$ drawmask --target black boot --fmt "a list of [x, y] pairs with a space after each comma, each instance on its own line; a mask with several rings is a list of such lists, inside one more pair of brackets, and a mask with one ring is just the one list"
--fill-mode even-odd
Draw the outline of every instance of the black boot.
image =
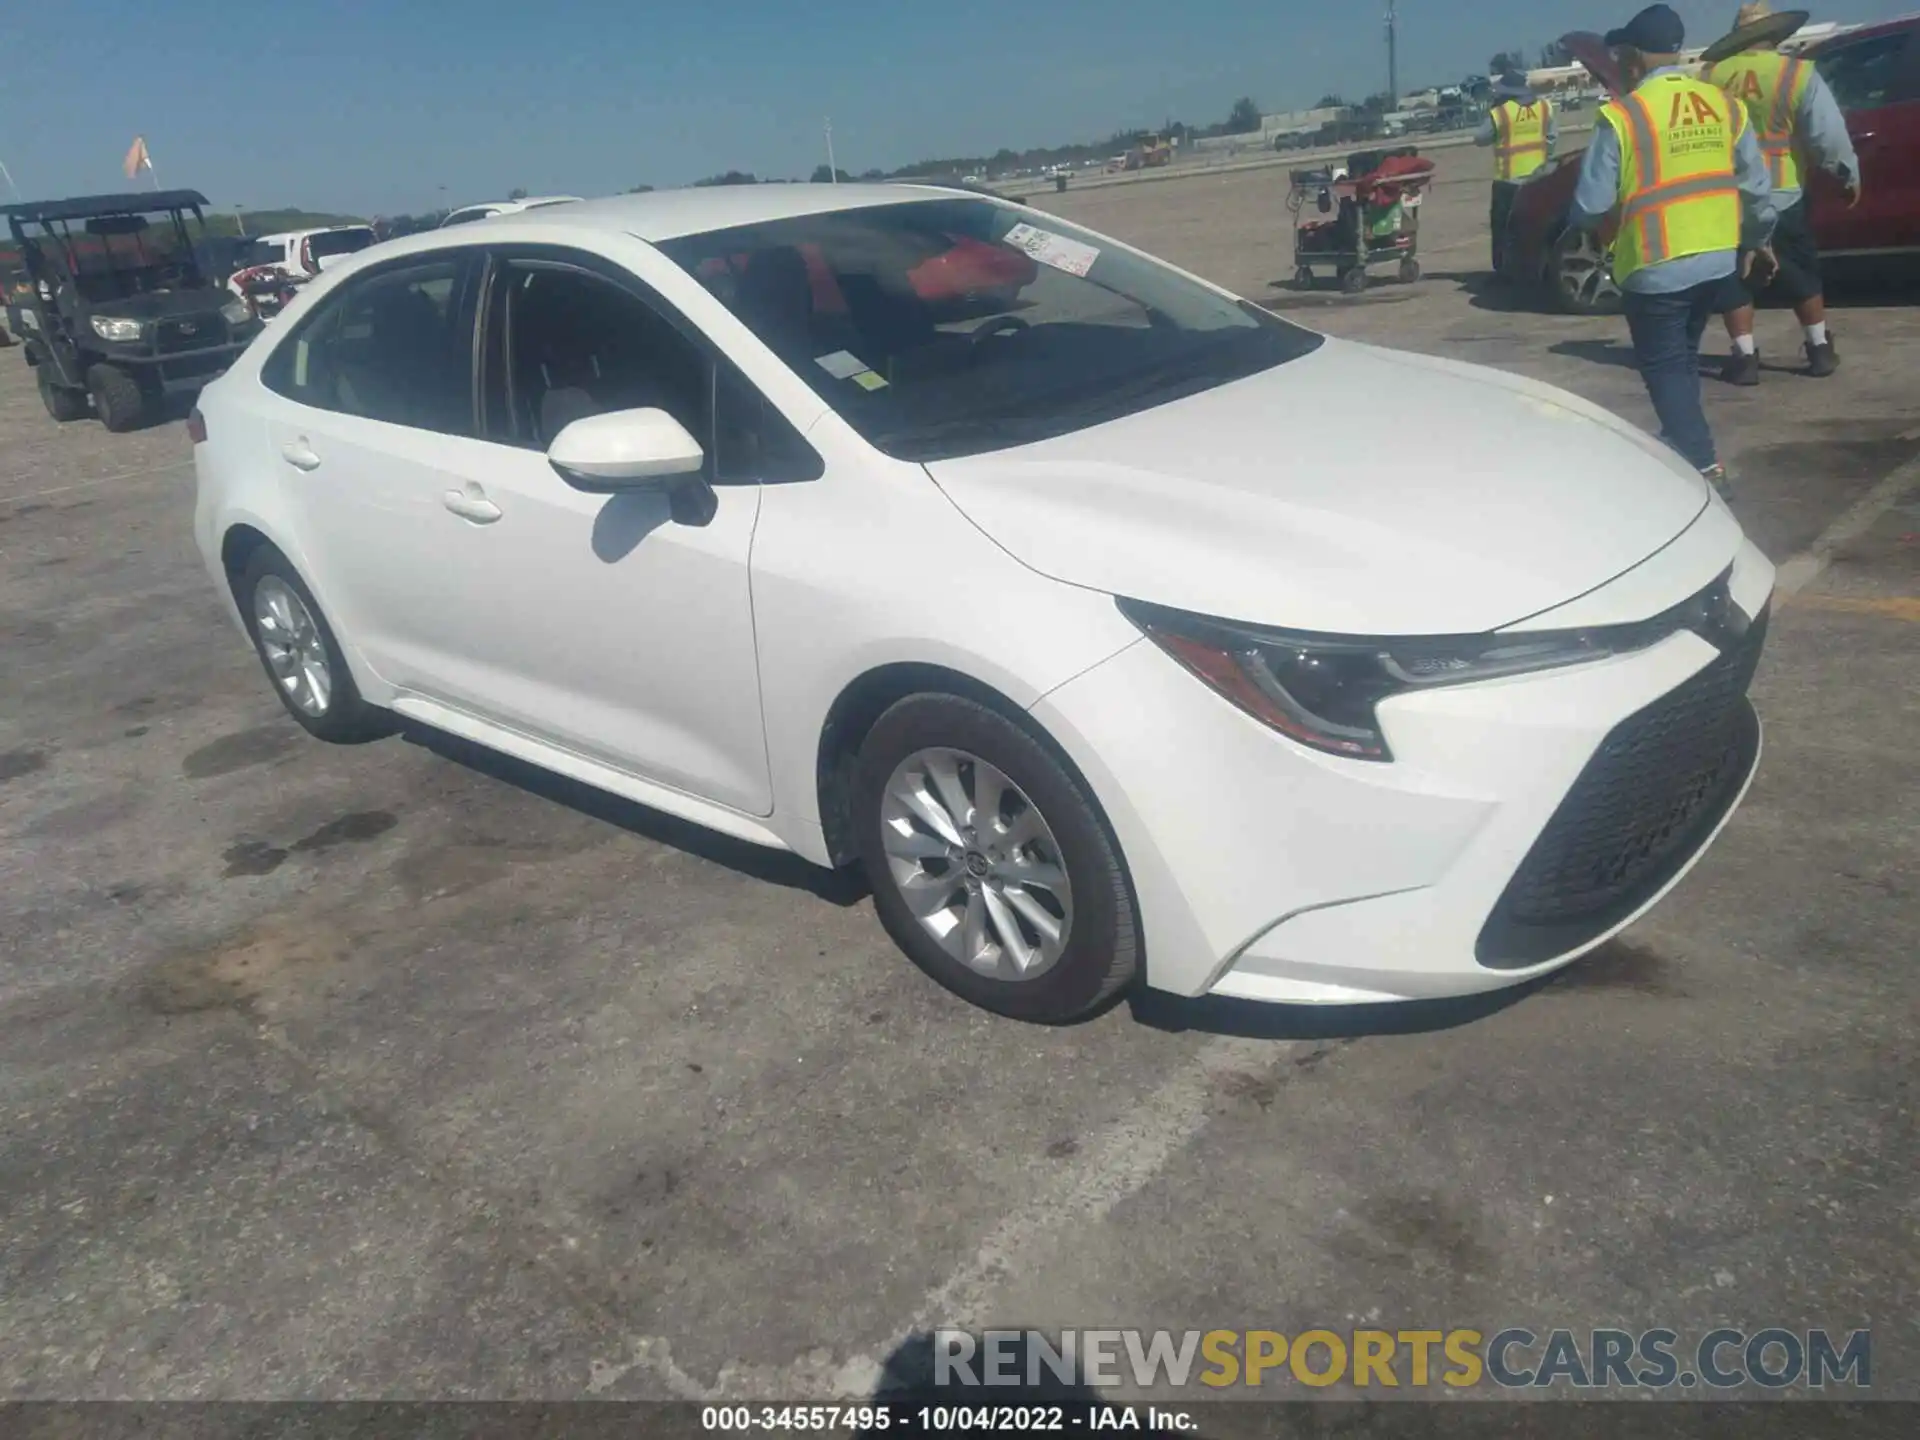
[[1730, 355], [1720, 377], [1728, 384], [1745, 387], [1758, 386], [1761, 382], [1761, 368], [1757, 352], [1747, 353], [1736, 351]]
[[1823, 378], [1833, 375], [1837, 371], [1839, 363], [1837, 353], [1833, 344], [1830, 340], [1820, 344], [1807, 343], [1805, 347], [1809, 363], [1807, 372], [1810, 377]]

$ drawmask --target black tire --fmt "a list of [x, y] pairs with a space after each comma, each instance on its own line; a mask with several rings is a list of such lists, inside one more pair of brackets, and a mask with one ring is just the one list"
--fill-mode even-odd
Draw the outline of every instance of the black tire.
[[1293, 277], [1293, 283], [1296, 288], [1303, 290], [1310, 290], [1314, 287], [1315, 279], [1313, 270], [1309, 267], [1302, 265], [1297, 268]]
[[1622, 306], [1619, 288], [1592, 232], [1569, 228], [1556, 238], [1549, 252], [1546, 279], [1557, 308], [1565, 313], [1584, 316], [1614, 315], [1620, 313]]
[[1402, 261], [1399, 271], [1399, 279], [1401, 283], [1408, 284], [1416, 283], [1420, 280], [1422, 272], [1417, 260], [1409, 258]]
[[[899, 700], [877, 720], [861, 744], [855, 780], [854, 809], [859, 849], [883, 926], [908, 957], [937, 983], [982, 1008], [1020, 1021], [1057, 1025], [1088, 1018], [1132, 982], [1140, 966], [1140, 944], [1133, 891], [1114, 839], [1080, 783], [1040, 739], [994, 709], [958, 695], [925, 693]], [[899, 765], [929, 748], [962, 751], [994, 767], [1023, 792], [1053, 835], [1072, 895], [1071, 917], [1060, 956], [1051, 968], [1029, 979], [1009, 980], [986, 975], [948, 954], [913, 914], [895, 881], [883, 843], [885, 788]]]
[[93, 398], [95, 412], [107, 430], [114, 433], [125, 433], [138, 428], [149, 418], [150, 408], [146, 392], [137, 378], [119, 367], [104, 363], [95, 365], [87, 371], [88, 386]]
[[[286, 557], [269, 545], [259, 546], [232, 583], [235, 600], [271, 686], [292, 718], [314, 737], [334, 744], [361, 744], [392, 734], [396, 726], [390, 713], [366, 703], [360, 695], [331, 627], [309, 589]], [[331, 693], [323, 713], [312, 715], [297, 705], [274, 671], [255, 611], [255, 594], [262, 582], [274, 578], [296, 595], [312, 620], [324, 652], [331, 682]]]
[[88, 413], [88, 404], [85, 392], [58, 384], [53, 377], [50, 360], [43, 358], [35, 368], [37, 386], [47, 412], [56, 422], [65, 423], [84, 418]]
[[1368, 276], [1364, 266], [1355, 266], [1344, 271], [1339, 278], [1342, 292], [1351, 295], [1363, 294], [1368, 285]]

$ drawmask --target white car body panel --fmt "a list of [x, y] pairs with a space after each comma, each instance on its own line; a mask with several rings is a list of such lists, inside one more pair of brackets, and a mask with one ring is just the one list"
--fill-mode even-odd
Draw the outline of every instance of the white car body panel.
[[[288, 555], [331, 620], [355, 680], [369, 702], [732, 836], [832, 863], [819, 771], [823, 730], [848, 687], [886, 666], [948, 671], [1020, 711], [1070, 760], [1111, 829], [1138, 897], [1148, 983], [1169, 992], [1303, 1003], [1403, 999], [1495, 989], [1567, 963], [1606, 935], [1519, 971], [1479, 965], [1473, 941], [1518, 864], [1609, 731], [1710, 664], [1714, 647], [1683, 630], [1641, 651], [1554, 671], [1396, 696], [1379, 707], [1392, 764], [1340, 759], [1288, 741], [1196, 680], [1122, 616], [1114, 596], [1290, 629], [1368, 635], [1564, 629], [1646, 620], [1728, 573], [1739, 610], [1758, 617], [1772, 594], [1773, 568], [1691, 470], [1631, 426], [1573, 396], [1495, 372], [1337, 342], [1264, 374], [1047, 442], [921, 466], [880, 454], [698, 282], [648, 242], [755, 220], [932, 195], [899, 187], [737, 187], [569, 204], [390, 242], [328, 269], [288, 307], [282, 324], [201, 395], [210, 441], [197, 447], [196, 541], [224, 595], [223, 544], [236, 525], [258, 531]], [[368, 267], [411, 254], [526, 241], [574, 247], [633, 272], [703, 333], [820, 454], [824, 472], [814, 481], [719, 486], [711, 525], [677, 525], [656, 497], [591, 495], [566, 487], [539, 453], [317, 411], [274, 394], [259, 379], [265, 357], [313, 308]], [[1369, 459], [1367, 418], [1388, 402], [1421, 445]], [[282, 458], [289, 446], [322, 462], [304, 471]]]

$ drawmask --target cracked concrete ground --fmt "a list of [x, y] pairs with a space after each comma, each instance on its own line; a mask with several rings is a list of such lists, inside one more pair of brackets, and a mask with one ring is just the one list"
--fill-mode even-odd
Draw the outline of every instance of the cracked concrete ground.
[[[422, 733], [350, 750], [312, 744], [282, 715], [191, 553], [188, 448], [179, 424], [125, 437], [46, 419], [16, 352], [0, 356], [0, 1393], [17, 1398], [774, 1397], [866, 1394], [902, 1340], [930, 1326], [1344, 1327], [1873, 1327], [1875, 1393], [1920, 1398], [1915, 1102], [1920, 541], [1920, 471], [1920, 311], [1871, 294], [1835, 308], [1846, 370], [1821, 384], [1775, 369], [1756, 393], [1710, 387], [1710, 411], [1743, 485], [1735, 509], [1777, 561], [1807, 550], [1866, 495], [1883, 502], [1778, 613], [1756, 691], [1769, 728], [1762, 775], [1714, 854], [1648, 921], [1553, 984], [1486, 1004], [1379, 1016], [1142, 1005], [1067, 1031], [1032, 1030], [975, 1013], [931, 986], [884, 940], [858, 887]], [[1480, 284], [1484, 196], [1475, 157], [1448, 157], [1424, 221], [1429, 280], [1348, 301], [1276, 288], [1293, 270], [1279, 171], [1044, 196], [1042, 200], [1328, 330], [1537, 374], [1648, 424], [1620, 325], [1516, 310]], [[1762, 349], [1785, 364], [1793, 325], [1763, 313]], [[1353, 438], [1419, 464], [1420, 436]]]

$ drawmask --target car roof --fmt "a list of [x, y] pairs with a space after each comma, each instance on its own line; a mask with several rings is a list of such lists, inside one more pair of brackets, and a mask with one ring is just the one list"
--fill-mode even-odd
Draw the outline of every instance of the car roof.
[[1884, 21], [1865, 24], [1823, 39], [1808, 48], [1808, 53], [1817, 56], [1832, 48], [1858, 40], [1882, 36], [1920, 27], [1920, 11]]
[[276, 232], [247, 237], [252, 240], [264, 242], [287, 242], [315, 235], [347, 230], [366, 230], [372, 228], [364, 222], [355, 222], [350, 224], [326, 226], [283, 232]]
[[798, 217], [896, 203], [968, 196], [971, 192], [931, 186], [871, 184], [761, 183], [708, 186], [649, 192], [571, 203], [562, 211], [543, 208], [499, 215], [479, 225], [559, 224], [633, 235], [654, 243], [688, 235]]
[[194, 190], [180, 189], [109, 194], [10, 204], [4, 207], [4, 214], [23, 220], [69, 220], [123, 214], [137, 214], [209, 206], [205, 196]]

